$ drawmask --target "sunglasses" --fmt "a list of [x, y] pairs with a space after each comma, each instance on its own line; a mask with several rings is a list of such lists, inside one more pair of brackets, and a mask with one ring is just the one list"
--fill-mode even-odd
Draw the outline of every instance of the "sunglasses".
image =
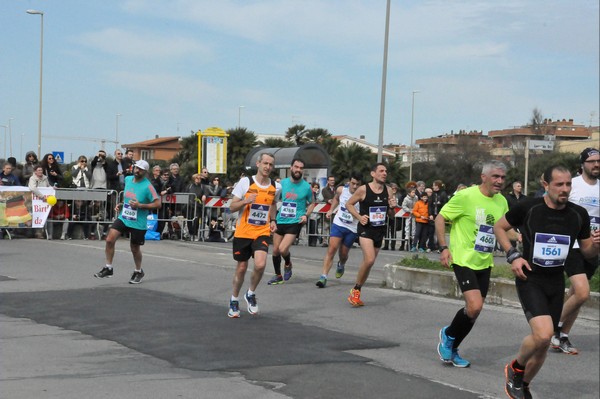
[[49, 160], [54, 160], [54, 158], [50, 157], [46, 158]]
[[80, 160], [81, 163], [87, 163], [87, 160]]

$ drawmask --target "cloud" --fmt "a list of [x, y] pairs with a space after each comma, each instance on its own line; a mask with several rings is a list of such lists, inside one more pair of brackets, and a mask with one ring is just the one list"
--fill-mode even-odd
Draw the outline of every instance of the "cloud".
[[189, 102], [193, 101], [206, 102], [218, 94], [218, 90], [212, 86], [200, 80], [167, 73], [134, 73], [127, 71], [108, 72], [110, 83], [151, 96], [169, 101], [181, 102], [182, 101]]
[[212, 52], [209, 46], [200, 43], [196, 40], [181, 36], [150, 33], [135, 32], [117, 28], [108, 28], [95, 32], [82, 33], [76, 41], [84, 45], [101, 51], [109, 54], [132, 58], [158, 59], [171, 58], [181, 58], [191, 54], [201, 54], [203, 59], [210, 56]]

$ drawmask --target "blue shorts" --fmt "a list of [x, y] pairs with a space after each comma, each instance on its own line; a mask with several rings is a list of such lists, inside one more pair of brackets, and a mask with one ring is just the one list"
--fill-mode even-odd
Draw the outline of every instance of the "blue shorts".
[[341, 238], [344, 246], [351, 249], [357, 237], [357, 233], [352, 232], [347, 228], [333, 223], [331, 224], [330, 235], [332, 237], [336, 237]]

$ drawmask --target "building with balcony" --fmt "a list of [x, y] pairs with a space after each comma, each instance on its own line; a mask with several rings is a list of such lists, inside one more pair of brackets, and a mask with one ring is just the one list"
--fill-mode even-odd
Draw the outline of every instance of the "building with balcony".
[[170, 161], [181, 149], [181, 139], [179, 136], [163, 137], [156, 135], [154, 139], [128, 144], [123, 144], [122, 147], [128, 150], [133, 150], [134, 154], [134, 159], [139, 160], [139, 159], [148, 160], [159, 160]]
[[546, 119], [537, 126], [522, 126], [499, 130], [494, 130], [487, 132], [492, 141], [492, 148], [490, 152], [493, 157], [504, 161], [513, 164], [515, 156], [521, 156], [525, 150], [526, 146], [527, 140], [532, 140], [553, 141], [559, 150], [571, 147], [573, 145], [578, 148], [581, 141], [588, 141], [592, 139], [593, 128], [574, 124], [573, 119], [565, 120], [556, 120]]

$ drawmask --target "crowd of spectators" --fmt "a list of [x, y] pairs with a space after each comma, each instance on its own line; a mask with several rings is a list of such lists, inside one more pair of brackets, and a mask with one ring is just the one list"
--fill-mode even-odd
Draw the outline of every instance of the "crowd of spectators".
[[[180, 166], [175, 162], [166, 167], [153, 165], [149, 178], [156, 191], [162, 196], [178, 193], [188, 193], [189, 200], [184, 204], [165, 201], [156, 214], [158, 225], [157, 229], [163, 239], [198, 239], [226, 240], [225, 231], [234, 229], [235, 215], [230, 215], [227, 210], [215, 207], [204, 208], [207, 197], [229, 197], [234, 185], [231, 181], [223, 182], [218, 175], [211, 176], [207, 168], [202, 168], [200, 172], [188, 177], [180, 175]], [[26, 152], [24, 164], [19, 164], [13, 156], [3, 163], [0, 175], [0, 186], [27, 186], [34, 191], [39, 187], [61, 187], [122, 191], [125, 177], [131, 174], [134, 161], [133, 151], [116, 150], [109, 158], [104, 150], [99, 150], [88, 165], [88, 157], [81, 155], [70, 169], [70, 174], [65, 175], [52, 153], [45, 154], [40, 161], [34, 151]], [[434, 219], [449, 198], [442, 180], [435, 180], [429, 188], [424, 181], [410, 181], [401, 187], [393, 182], [389, 183], [399, 208], [397, 217], [390, 220], [383, 250], [400, 250], [426, 252], [437, 251]], [[89, 201], [76, 200], [65, 203], [61, 201], [53, 208], [47, 230], [47, 237], [51, 239], [55, 223], [61, 226], [61, 239], [70, 239], [75, 236], [75, 225], [81, 226], [81, 237], [85, 239], [99, 239], [105, 235], [108, 224], [103, 224], [103, 231], [98, 231], [93, 227], [97, 222], [114, 216], [108, 201], [102, 207]], [[330, 222], [321, 214], [315, 214], [309, 219], [308, 244], [314, 247], [318, 244], [327, 245], [327, 230]], [[345, 182], [337, 182], [336, 176], [328, 176], [325, 186], [321, 187], [318, 182], [311, 182], [315, 202], [331, 203], [337, 187]], [[506, 198], [511, 206], [523, 199], [522, 182], [513, 182], [512, 189]], [[467, 186], [459, 185], [455, 192]], [[35, 236], [40, 237], [40, 232], [35, 232]]]

